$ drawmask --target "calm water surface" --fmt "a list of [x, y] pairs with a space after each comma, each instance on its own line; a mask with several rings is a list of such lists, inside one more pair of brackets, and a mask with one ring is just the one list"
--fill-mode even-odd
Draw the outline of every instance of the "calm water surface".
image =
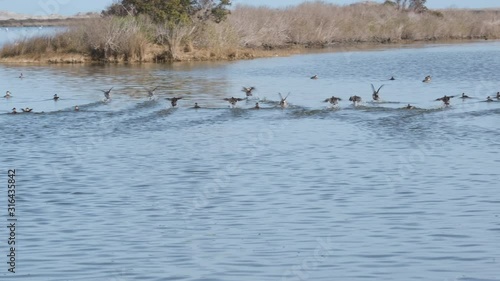
[[[3, 184], [7, 183], [6, 169], [17, 169], [17, 260], [15, 277], [7, 271], [5, 254], [2, 259], [1, 280], [414, 280], [500, 280], [500, 195], [499, 188], [500, 102], [482, 102], [499, 90], [500, 42], [457, 45], [435, 45], [363, 52], [326, 53], [233, 62], [160, 65], [0, 65], [0, 88], [2, 96], [8, 89], [14, 97], [0, 100], [0, 150]], [[238, 103], [237, 109], [229, 108], [223, 97], [242, 97], [241, 86], [256, 86], [255, 99]], [[466, 101], [454, 97], [449, 108], [434, 100], [444, 95], [459, 95], [463, 92], [475, 98]], [[383, 102], [371, 103], [371, 83], [377, 86], [385, 84], [380, 93]], [[278, 93], [289, 94], [290, 107], [283, 110], [277, 107]], [[336, 109], [327, 106], [322, 100], [333, 95], [344, 98]], [[12, 108], [33, 107], [34, 114], [8, 114]], [[361, 96], [365, 101], [355, 108], [347, 100], [353, 93]], [[114, 86], [111, 102], [104, 103], [101, 91]], [[2, 254], [7, 250], [7, 229], [0, 229]], [[145, 88], [157, 87], [157, 100], [147, 100]], [[174, 110], [165, 97], [183, 96]], [[434, 77], [432, 83], [421, 83], [426, 74]], [[258, 97], [263, 109], [251, 110]], [[410, 102], [416, 110], [400, 109]], [[51, 98], [54, 93], [62, 97], [55, 103]], [[191, 109], [195, 101], [205, 108]], [[5, 192], [0, 207], [7, 205]], [[75, 104], [80, 106], [80, 112], [72, 111]], [[308, 78], [317, 73], [318, 81]]]

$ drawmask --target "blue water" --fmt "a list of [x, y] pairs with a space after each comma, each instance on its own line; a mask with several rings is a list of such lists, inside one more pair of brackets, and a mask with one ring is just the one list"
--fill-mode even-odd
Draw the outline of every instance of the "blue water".
[[4, 27], [0, 26], [0, 46], [2, 46], [9, 43], [14, 44], [19, 41], [25, 39], [38, 36], [42, 36], [49, 35], [54, 33], [65, 29], [65, 27], [33, 27]]
[[[500, 197], [499, 186], [500, 102], [483, 102], [500, 90], [497, 73], [500, 66], [500, 42], [453, 45], [425, 45], [367, 51], [321, 53], [233, 62], [124, 65], [0, 65], [0, 94], [11, 91], [13, 98], [0, 100], [1, 180], [6, 186], [8, 168], [17, 170], [18, 257], [16, 275], [9, 273], [4, 254], [0, 276], [4, 280], [414, 280], [500, 280]], [[233, 110], [223, 98], [244, 96], [241, 86], [256, 86], [253, 99], [241, 101]], [[448, 108], [435, 98], [463, 93], [474, 98], [467, 100], [453, 98]], [[371, 102], [371, 86], [385, 85], [380, 92], [382, 102]], [[288, 94], [289, 108], [277, 108], [278, 92]], [[322, 101], [333, 95], [344, 98], [335, 109]], [[0, 230], [2, 254], [8, 250], [6, 228]], [[12, 108], [33, 107], [33, 113], [9, 114]], [[353, 107], [347, 99], [357, 93], [364, 101]], [[158, 87], [155, 100], [148, 100], [146, 88]], [[105, 102], [101, 91], [113, 87], [111, 101]], [[182, 96], [175, 109], [164, 98]], [[432, 83], [421, 83], [425, 75], [432, 75]], [[250, 109], [259, 98], [262, 110]], [[413, 110], [400, 109], [408, 103], [418, 107]], [[7, 208], [5, 191], [0, 207]], [[191, 109], [195, 101], [204, 108]], [[56, 102], [51, 99], [55, 93], [61, 98]], [[319, 80], [308, 79], [317, 73]]]

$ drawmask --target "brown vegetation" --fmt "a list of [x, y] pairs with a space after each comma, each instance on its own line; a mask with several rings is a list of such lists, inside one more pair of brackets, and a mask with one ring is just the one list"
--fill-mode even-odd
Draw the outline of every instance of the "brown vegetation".
[[451, 9], [418, 13], [399, 10], [393, 6], [380, 4], [361, 4], [341, 6], [319, 2], [313, 2], [282, 9], [274, 9], [263, 7], [237, 6], [225, 22], [218, 23], [212, 22], [171, 25], [153, 23], [147, 17], [107, 17], [92, 19], [69, 27], [68, 31], [56, 35], [23, 40], [3, 47], [0, 51], [0, 58], [4, 61], [20, 57], [24, 60], [79, 61], [126, 61], [131, 62], [187, 60], [235, 59], [274, 55], [304, 47], [322, 47], [338, 45], [365, 43], [387, 43], [459, 39], [500, 39], [500, 11], [492, 10], [477, 11]]

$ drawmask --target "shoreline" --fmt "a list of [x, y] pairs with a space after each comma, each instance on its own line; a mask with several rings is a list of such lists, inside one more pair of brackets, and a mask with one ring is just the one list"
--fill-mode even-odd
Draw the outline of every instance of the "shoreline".
[[486, 42], [496, 42], [500, 39], [449, 39], [447, 40], [438, 40], [406, 41], [385, 43], [379, 42], [336, 43], [325, 46], [313, 46], [295, 45], [284, 47], [268, 49], [260, 48], [245, 48], [234, 50], [223, 55], [216, 55], [208, 50], [196, 50], [186, 53], [179, 59], [171, 61], [154, 59], [161, 53], [157, 48], [151, 47], [149, 52], [143, 60], [139, 61], [127, 61], [120, 59], [101, 61], [92, 60], [89, 55], [73, 53], [46, 53], [42, 55], [34, 56], [27, 55], [23, 56], [10, 57], [0, 58], [0, 63], [5, 64], [38, 64], [42, 65], [59, 64], [139, 64], [150, 63], [159, 64], [179, 62], [210, 62], [248, 60], [252, 59], [278, 57], [286, 57], [294, 55], [317, 53], [329, 53], [359, 51], [370, 51], [386, 49], [409, 47], [415, 47], [428, 45], [457, 44], [464, 44]]

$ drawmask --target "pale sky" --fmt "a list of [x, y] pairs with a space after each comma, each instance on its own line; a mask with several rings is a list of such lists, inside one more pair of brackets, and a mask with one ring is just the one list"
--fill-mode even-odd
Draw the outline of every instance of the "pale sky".
[[[87, 12], [91, 11], [100, 12], [108, 5], [114, 2], [114, 0], [14, 0], [0, 0], [0, 10], [4, 11], [8, 11], [25, 14], [42, 15], [54, 14], [71, 15], [81, 12]], [[454, 8], [500, 8], [500, 0], [456, 0], [452, 1], [448, 0], [427, 0], [427, 7], [436, 9], [453, 7]], [[304, 0], [233, 0], [233, 5], [240, 4], [245, 4], [259, 6], [281, 7], [298, 4], [306, 1]], [[324, 2], [334, 3], [341, 5], [359, 2], [359, 0], [324, 0]], [[377, 0], [377, 2], [383, 2], [383, 0]]]

